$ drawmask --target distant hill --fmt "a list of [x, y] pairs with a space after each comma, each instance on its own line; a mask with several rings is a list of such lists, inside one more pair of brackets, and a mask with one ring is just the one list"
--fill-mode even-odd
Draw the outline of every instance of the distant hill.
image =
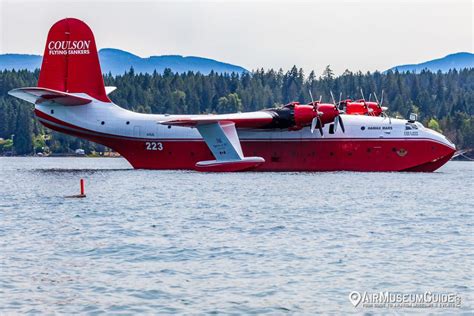
[[439, 70], [443, 72], [447, 72], [451, 69], [455, 69], [474, 68], [474, 54], [466, 52], [461, 52], [448, 55], [442, 58], [432, 60], [417, 64], [412, 64], [396, 66], [390, 69], [394, 71], [397, 70], [400, 72], [404, 72], [408, 71], [413, 72], [420, 72], [425, 69], [435, 72]]
[[40, 67], [42, 59], [42, 56], [38, 55], [18, 54], [0, 54], [0, 70], [11, 70], [13, 69], [17, 70], [22, 69], [27, 69], [32, 71]]
[[[155, 70], [162, 73], [165, 68], [169, 68], [176, 72], [180, 73], [190, 71], [207, 74], [213, 70], [219, 73], [233, 73], [231, 72], [241, 73], [247, 70], [242, 67], [205, 58], [191, 56], [185, 57], [178, 55], [153, 56], [146, 58], [142, 58], [125, 51], [109, 48], [99, 50], [99, 56], [102, 72], [107, 73], [111, 72], [114, 75], [122, 74], [133, 67], [136, 73], [153, 73]], [[42, 57], [38, 55], [16, 54], [0, 54], [0, 70], [23, 69], [33, 70], [40, 68]]]

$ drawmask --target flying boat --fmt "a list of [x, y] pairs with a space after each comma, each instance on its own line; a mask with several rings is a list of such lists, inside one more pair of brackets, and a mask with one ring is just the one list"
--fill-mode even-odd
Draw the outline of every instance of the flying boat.
[[43, 125], [53, 130], [102, 144], [120, 153], [135, 169], [187, 169], [212, 172], [259, 171], [370, 171], [374, 172], [401, 171], [432, 172], [444, 164], [456, 153], [455, 145], [440, 133], [425, 127], [413, 116], [408, 120], [389, 117], [383, 104], [383, 92], [381, 101], [341, 99], [337, 102], [332, 94], [332, 103], [324, 103], [321, 99], [304, 104], [293, 102], [280, 107], [245, 113], [182, 115], [136, 113], [123, 108], [110, 101], [109, 94], [116, 88], [104, 86], [95, 40], [92, 31], [82, 20], [67, 18], [55, 23], [49, 31], [37, 86], [19, 88], [9, 91], [10, 95], [34, 104], [34, 114]]

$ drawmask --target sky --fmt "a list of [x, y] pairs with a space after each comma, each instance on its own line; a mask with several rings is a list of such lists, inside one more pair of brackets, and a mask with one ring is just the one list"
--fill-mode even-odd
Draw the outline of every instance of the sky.
[[457, 52], [473, 52], [474, 7], [473, 0], [344, 0], [298, 1], [233, 1], [225, 0], [203, 1], [140, 1], [102, 0], [90, 1], [0, 0], [0, 53], [17, 53], [42, 54], [50, 25], [65, 17], [76, 17], [86, 22], [93, 30], [98, 48], [120, 48], [142, 57], [153, 55], [177, 55], [206, 57], [242, 66], [250, 70], [260, 68], [289, 69], [294, 65], [303, 68], [307, 75], [313, 69], [318, 76], [328, 64], [337, 74], [341, 74], [345, 69], [366, 71], [385, 70], [396, 65], [422, 62]]

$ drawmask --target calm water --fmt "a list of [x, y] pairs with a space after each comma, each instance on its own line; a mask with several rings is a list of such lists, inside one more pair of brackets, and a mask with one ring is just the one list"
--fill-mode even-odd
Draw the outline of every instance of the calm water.
[[[467, 313], [473, 311], [474, 239], [473, 201], [474, 162], [451, 162], [437, 172], [429, 174], [401, 173], [257, 173], [207, 174], [188, 171], [133, 171], [123, 159], [61, 158], [0, 158], [0, 314], [32, 312], [51, 313], [96, 312], [139, 313], [185, 313], [210, 312], [233, 313], [291, 313], [406, 312], [415, 310], [371, 310], [353, 307], [347, 298], [350, 291], [447, 292], [460, 293], [463, 309], [428, 310], [433, 313]], [[78, 194], [80, 177], [86, 180], [87, 199], [65, 199], [65, 195]]]

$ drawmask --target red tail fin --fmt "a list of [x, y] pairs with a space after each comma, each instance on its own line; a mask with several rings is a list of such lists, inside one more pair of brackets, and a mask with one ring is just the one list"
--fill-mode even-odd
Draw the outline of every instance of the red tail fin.
[[71, 18], [66, 18], [55, 23], [51, 28], [48, 35], [39, 78], [38, 85], [40, 87], [72, 93], [85, 93], [103, 102], [111, 102], [106, 94], [95, 42], [93, 34], [90, 28], [83, 22], [77, 19]]

